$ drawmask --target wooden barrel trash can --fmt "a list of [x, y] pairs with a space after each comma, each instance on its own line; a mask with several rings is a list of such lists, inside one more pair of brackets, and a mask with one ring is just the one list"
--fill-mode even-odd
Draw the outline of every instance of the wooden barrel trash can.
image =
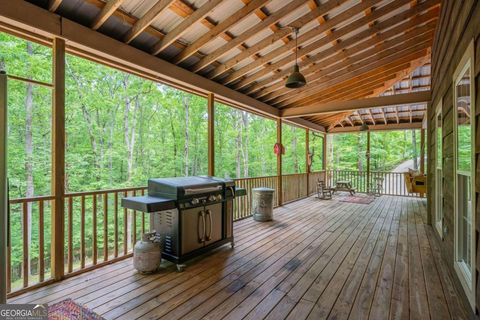
[[271, 221], [273, 218], [273, 199], [274, 189], [261, 187], [263, 188], [256, 188], [252, 189], [252, 200], [253, 216], [254, 220], [259, 221]]

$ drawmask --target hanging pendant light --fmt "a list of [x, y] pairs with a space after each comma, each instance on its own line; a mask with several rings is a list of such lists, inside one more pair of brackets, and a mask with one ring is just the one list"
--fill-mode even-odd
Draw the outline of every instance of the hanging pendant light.
[[297, 54], [298, 46], [297, 42], [298, 34], [298, 28], [293, 28], [293, 30], [295, 34], [295, 64], [292, 72], [288, 78], [285, 85], [288, 88], [298, 88], [302, 87], [306, 84], [306, 80], [304, 76], [300, 73], [298, 64], [297, 59]]

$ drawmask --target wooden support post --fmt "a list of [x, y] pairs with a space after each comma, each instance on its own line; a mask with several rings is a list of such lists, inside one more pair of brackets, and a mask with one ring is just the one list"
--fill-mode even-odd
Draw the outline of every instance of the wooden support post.
[[306, 139], [305, 150], [306, 160], [305, 158], [306, 164], [306, 176], [307, 174], [306, 182], [307, 198], [310, 194], [309, 189], [309, 179], [310, 173], [309, 156], [310, 152], [309, 143], [310, 130], [307, 128], [305, 129], [306, 135]]
[[366, 192], [369, 193], [370, 191], [370, 131], [367, 131], [367, 149], [366, 158], [367, 164], [366, 162], [367, 170], [366, 177], [367, 181], [366, 182], [367, 188]]
[[[277, 188], [278, 186], [277, 192], [278, 206], [281, 206], [283, 202], [283, 196], [282, 175], [282, 156], [281, 151], [277, 156]], [[281, 145], [282, 145], [282, 122], [281, 118], [277, 118], [277, 143]]]
[[54, 87], [53, 94], [52, 117], [52, 193], [54, 197], [52, 212], [51, 241], [51, 270], [52, 278], [59, 281], [64, 275], [64, 205], [65, 183], [65, 40], [56, 37], [53, 42], [53, 81]]
[[323, 137], [323, 150], [322, 165], [322, 169], [326, 171], [327, 169], [327, 134], [325, 133]]
[[214, 103], [215, 101], [213, 93], [209, 93], [208, 96], [208, 176], [215, 176], [215, 153], [214, 149], [215, 145], [214, 134], [214, 128], [215, 124], [214, 117], [214, 110], [215, 112]]
[[7, 270], [9, 270], [7, 265], [8, 261], [7, 257], [9, 244], [8, 241], [8, 219], [7, 168], [7, 76], [4, 71], [0, 71], [0, 304], [6, 304], [7, 288], [7, 281], [10, 281], [10, 276], [7, 277]]
[[423, 175], [425, 172], [425, 129], [422, 128], [420, 131], [421, 138], [420, 155], [420, 171]]

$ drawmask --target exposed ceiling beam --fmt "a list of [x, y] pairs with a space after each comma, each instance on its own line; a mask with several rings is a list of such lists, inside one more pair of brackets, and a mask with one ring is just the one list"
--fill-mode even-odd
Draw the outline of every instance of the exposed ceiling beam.
[[154, 46], [152, 50], [152, 54], [157, 55], [180, 37], [190, 28], [196, 23], [202, 19], [219, 4], [224, 0], [209, 0], [209, 1], [193, 12], [190, 16], [185, 19], [177, 26], [172, 30], [166, 34], [166, 36], [162, 39]]
[[[412, 123], [408, 123], [392, 124], [392, 123], [385, 125], [386, 124], [378, 125], [369, 125], [369, 131], [401, 130], [405, 130], [422, 129], [422, 122], [414, 122]], [[361, 126], [357, 126], [353, 127], [335, 127], [328, 130], [327, 133], [337, 133], [356, 132], [360, 131]]]
[[64, 0], [49, 0], [48, 5], [48, 10], [52, 12], [55, 12], [58, 8], [62, 2]]
[[[410, 21], [402, 22], [404, 18], [414, 15], [416, 11], [410, 10], [402, 14], [394, 16], [383, 22], [379, 23], [373, 27], [352, 36], [333, 46], [304, 59], [299, 64], [303, 74], [308, 74], [312, 73], [310, 64], [315, 64], [316, 68], [325, 67], [340, 60], [342, 56], [334, 53], [339, 50], [349, 56], [376, 45], [390, 38], [398, 37], [400, 34], [409, 29], [435, 19], [438, 17], [439, 8], [434, 8]], [[262, 96], [269, 92], [283, 88], [283, 81], [277, 82], [290, 73], [290, 68], [286, 68], [282, 70], [248, 88], [245, 92], [249, 94], [256, 91], [263, 90], [255, 96]], [[273, 70], [277, 69], [291, 61], [291, 57], [286, 57], [254, 74], [232, 86], [237, 89], [242, 87], [254, 80], [264, 76]], [[334, 31], [328, 39], [323, 38], [299, 50], [301, 56], [304, 50], [314, 50], [318, 46], [322, 46], [328, 43], [328, 40], [336, 39], [348, 32], [359, 28], [354, 21], [353, 25], [357, 28], [351, 29], [350, 25]], [[376, 37], [365, 40], [367, 38], [375, 34], [378, 33]], [[272, 81], [277, 83], [271, 85]]]
[[122, 4], [125, 0], [109, 0], [101, 10], [96, 17], [91, 26], [92, 29], [95, 30], [99, 29], [105, 22], [107, 19], [111, 17], [114, 13]]
[[378, 96], [387, 91], [398, 82], [405, 78], [405, 77], [410, 75], [414, 70], [430, 62], [431, 58], [430, 55], [426, 55], [428, 56], [422, 57], [411, 62], [409, 68], [396, 73], [395, 78], [386, 82], [385, 83], [382, 87], [375, 90], [371, 97]]
[[260, 32], [265, 28], [275, 23], [279, 20], [285, 16], [289, 14], [303, 4], [304, 4], [304, 0], [294, 0], [289, 3], [271, 15], [261, 22], [250, 28], [246, 30], [240, 35], [236, 37], [226, 45], [222, 46], [203, 58], [190, 69], [195, 72], [199, 71], [211, 64], [219, 58], [226, 54], [256, 34]]
[[138, 20], [127, 33], [124, 38], [124, 42], [129, 43], [134, 39], [148, 27], [152, 24], [154, 20], [168, 8], [175, 0], [159, 0], [147, 11], [145, 15]]
[[[368, 6], [374, 3], [377, 3], [383, 0], [368, 0], [368, 3], [362, 4], [358, 4], [346, 10], [327, 21], [323, 24], [321, 24], [302, 34], [298, 38], [299, 45], [314, 38], [318, 37], [318, 35], [334, 27], [338, 24], [354, 16], [363, 10]], [[255, 61], [233, 72], [225, 78], [222, 82], [226, 84], [233, 82], [242, 76], [256, 69], [261, 67], [273, 59], [279, 57], [295, 48], [295, 42], [291, 42], [287, 44], [271, 51]], [[250, 56], [246, 52], [242, 52], [242, 53], [231, 59], [220, 66], [216, 69], [223, 69], [224, 72]], [[317, 10], [310, 12], [316, 12], [312, 20], [318, 17], [326, 14], [338, 5], [335, 1], [331, 0], [315, 9]], [[256, 49], [250, 51], [250, 55], [271, 45], [276, 42], [274, 35], [260, 41], [259, 43], [251, 47]], [[298, 55], [303, 57], [305, 49], [300, 49], [299, 52], [302, 52]], [[297, 22], [301, 18], [291, 24], [305, 25]], [[294, 55], [289, 55], [290, 60], [294, 60]], [[260, 42], [265, 46], [259, 46]], [[398, 0], [402, 2], [407, 0]]]
[[270, 0], [253, 0], [237, 11], [232, 15], [218, 24], [213, 28], [209, 31], [196, 40], [180, 53], [173, 59], [173, 63], [177, 64], [191, 56], [193, 54], [209, 42], [216, 38], [220, 34], [226, 31], [233, 25], [240, 22], [246, 18], [254, 11], [258, 9]]
[[354, 63], [350, 66], [336, 73], [324, 76], [321, 71], [319, 77], [310, 77], [310, 84], [301, 89], [297, 90], [294, 95], [288, 95], [287, 91], [281, 96], [274, 99], [269, 99], [270, 104], [274, 104], [278, 107], [287, 107], [307, 103], [312, 100], [315, 100], [320, 88], [324, 87], [324, 84], [332, 80], [337, 83], [348, 80], [351, 76], [356, 76], [374, 69], [391, 64], [395, 65], [405, 60], [409, 61], [427, 55], [427, 50], [431, 44], [431, 40], [425, 40], [417, 44], [412, 40], [413, 47], [401, 47], [391, 48], [387, 51], [378, 55], [373, 56], [365, 60], [358, 63]]
[[337, 112], [350, 111], [375, 107], [380, 107], [397, 105], [426, 103], [430, 101], [431, 97], [431, 91], [420, 91], [411, 93], [370, 98], [356, 100], [338, 101], [321, 104], [316, 103], [305, 107], [289, 108], [282, 110], [281, 113], [282, 118], [301, 117], [319, 114]]
[[[380, 43], [374, 43], [372, 39], [368, 40], [364, 43], [343, 50], [350, 55], [346, 59], [337, 54], [316, 63], [308, 68], [304, 68], [303, 73], [306, 77], [308, 81], [307, 87], [321, 75], [326, 75], [330, 72], [336, 72], [340, 69], [349, 67], [354, 61], [357, 66], [365, 65], [368, 61], [372, 61], [372, 56], [376, 54], [385, 56], [392, 47], [398, 46], [403, 50], [407, 49], [401, 46], [404, 43], [414, 43], [410, 39], [421, 37], [430, 41], [436, 25], [436, 20], [429, 22], [423, 26], [415, 29], [404, 35], [398, 35], [402, 29], [394, 28], [388, 31], [383, 35], [379, 35], [374, 39], [383, 41]], [[292, 92], [284, 87], [283, 82], [279, 82], [264, 88], [261, 92], [253, 96], [258, 97], [264, 96], [268, 92], [269, 98]], [[305, 87], [299, 91], [306, 91]]]

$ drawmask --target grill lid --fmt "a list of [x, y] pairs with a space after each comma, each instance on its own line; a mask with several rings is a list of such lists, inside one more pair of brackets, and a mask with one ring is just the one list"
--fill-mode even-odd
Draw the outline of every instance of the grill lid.
[[149, 179], [148, 184], [148, 196], [160, 197], [177, 200], [194, 197], [195, 196], [205, 194], [224, 192], [225, 188], [234, 188], [234, 183], [232, 180], [224, 179], [208, 176], [191, 176], [187, 177], [162, 178], [154, 179]]

